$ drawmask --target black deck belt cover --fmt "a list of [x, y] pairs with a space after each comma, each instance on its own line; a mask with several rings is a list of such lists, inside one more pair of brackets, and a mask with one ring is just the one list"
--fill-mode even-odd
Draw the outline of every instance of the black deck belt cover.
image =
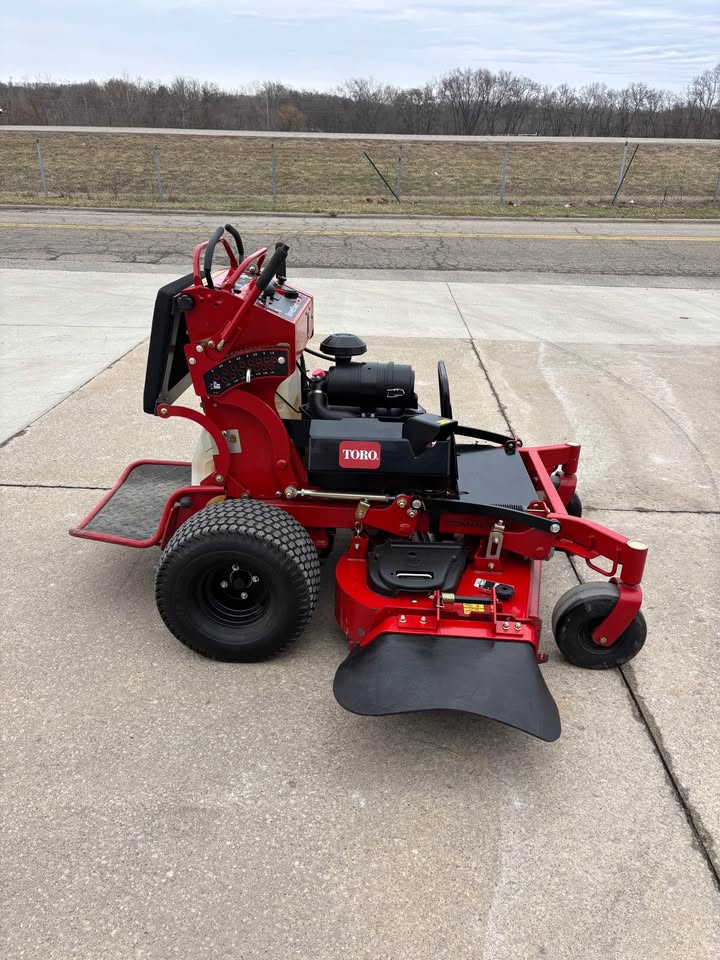
[[489, 504], [476, 503], [458, 499], [446, 498], [433, 498], [428, 503], [428, 509], [431, 532], [437, 532], [441, 515], [445, 513], [460, 513], [482, 515], [509, 523], [532, 527], [546, 533], [552, 533], [552, 526], [558, 520], [550, 520], [545, 517], [535, 513]]

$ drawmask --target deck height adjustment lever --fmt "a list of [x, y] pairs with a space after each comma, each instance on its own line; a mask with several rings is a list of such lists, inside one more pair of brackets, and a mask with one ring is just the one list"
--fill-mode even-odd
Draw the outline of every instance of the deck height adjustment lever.
[[494, 524], [488, 536], [487, 546], [485, 555], [487, 559], [495, 560], [499, 558], [502, 550], [505, 525], [503, 521], [497, 520]]

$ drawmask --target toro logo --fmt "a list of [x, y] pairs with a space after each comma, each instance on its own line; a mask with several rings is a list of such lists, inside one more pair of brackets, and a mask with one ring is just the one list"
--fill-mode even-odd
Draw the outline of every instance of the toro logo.
[[339, 466], [344, 468], [372, 470], [380, 468], [381, 456], [381, 446], [379, 442], [360, 442], [342, 441], [339, 446]]

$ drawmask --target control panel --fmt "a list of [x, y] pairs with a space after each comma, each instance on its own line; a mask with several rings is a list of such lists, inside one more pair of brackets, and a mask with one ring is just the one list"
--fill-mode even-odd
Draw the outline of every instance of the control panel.
[[305, 295], [293, 289], [285, 287], [281, 288], [277, 287], [272, 299], [268, 298], [261, 301], [262, 305], [268, 310], [290, 321], [294, 320], [304, 308], [309, 298]]
[[[257, 300], [258, 305], [287, 320], [293, 321], [302, 311], [309, 300], [308, 296], [287, 285], [281, 285], [273, 281], [268, 288], [268, 296], [262, 296]], [[233, 288], [233, 292], [239, 293], [243, 286], [253, 279], [253, 274], [243, 273]]]
[[269, 347], [244, 351], [229, 357], [205, 372], [204, 377], [205, 388], [208, 395], [217, 396], [240, 383], [248, 383], [255, 379], [265, 377], [285, 377], [289, 376], [288, 365], [289, 350], [285, 347]]

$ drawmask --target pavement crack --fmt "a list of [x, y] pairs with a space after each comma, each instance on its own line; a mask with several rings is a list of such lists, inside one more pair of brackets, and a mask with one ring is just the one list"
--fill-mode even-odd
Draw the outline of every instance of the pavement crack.
[[661, 731], [649, 707], [637, 689], [637, 683], [632, 666], [628, 664], [618, 668], [629, 696], [655, 748], [693, 834], [694, 844], [703, 856], [717, 888], [720, 892], [720, 865], [710, 831], [705, 828], [700, 813], [689, 800], [688, 791], [682, 784], [673, 767], [671, 755], [665, 745]]
[[663, 406], [632, 383], [611, 371], [600, 363], [591, 360], [572, 350], [566, 345], [562, 345], [555, 341], [548, 340], [544, 341], [560, 351], [572, 357], [591, 368], [599, 370], [601, 374], [618, 383], [640, 396], [664, 418], [675, 427], [696, 453], [706, 472], [710, 484], [715, 492], [716, 496], [720, 498], [720, 490], [716, 479], [704, 451], [692, 437], [687, 429], [674, 418]]
[[498, 392], [490, 377], [488, 370], [481, 356], [471, 332], [468, 326], [451, 289], [450, 285], [446, 282], [447, 289], [460, 318], [468, 334], [470, 344], [494, 398], [498, 409], [512, 437], [517, 435], [511, 421], [506, 407], [501, 400]]
[[466, 755], [455, 750], [445, 744], [416, 737], [409, 737], [410, 741], [430, 747], [447, 753], [462, 760], [466, 760], [467, 759]]
[[652, 514], [671, 514], [707, 516], [720, 515], [720, 509], [695, 509], [669, 508], [657, 508], [640, 506], [630, 507], [613, 507], [598, 505], [590, 505], [584, 504], [583, 508], [585, 511], [631, 513]]
[[691, 310], [699, 310], [707, 314], [715, 320], [720, 319], [720, 312], [711, 309], [705, 306], [697, 304], [683, 296], [674, 292], [669, 294], [669, 296], [678, 301]]
[[[633, 384], [611, 371], [600, 363], [589, 359], [557, 341], [531, 334], [533, 341], [553, 348], [572, 357], [584, 365], [597, 370], [603, 375], [634, 392], [649, 404], [681, 434], [696, 453], [706, 472], [709, 482], [717, 496], [720, 497], [720, 489], [711, 467], [702, 449], [694, 440], [690, 434], [664, 407]], [[475, 340], [468, 327], [448, 283], [447, 286], [451, 296], [466, 329], [470, 335], [473, 348], [507, 424], [514, 433], [506, 408], [501, 402], [477, 349]], [[520, 333], [520, 329], [505, 322], [501, 326]]]
[[71, 490], [90, 490], [107, 492], [111, 488], [107, 486], [84, 485], [62, 484], [26, 483], [4, 482], [0, 482], [0, 488], [29, 489]]
[[[710, 873], [716, 887], [720, 892], [720, 861], [716, 862], [716, 855], [711, 833], [704, 826], [701, 816], [690, 801], [687, 792], [674, 769], [673, 762], [664, 740], [658, 724], [644, 699], [636, 688], [637, 683], [632, 666], [628, 664], [617, 668], [638, 720], [642, 724], [660, 762], [678, 803], [684, 814], [692, 834], [693, 844], [702, 856]], [[572, 557], [568, 557], [569, 564], [578, 583], [584, 583]], [[635, 687], [630, 679], [635, 679]]]
[[135, 343], [112, 361], [69, 392], [46, 410], [41, 413], [31, 421], [15, 433], [0, 442], [0, 449], [11, 444], [11, 442], [19, 438], [28, 433], [34, 424], [38, 422], [58, 407], [87, 386], [104, 373], [112, 368], [135, 350], [143, 341], [146, 337], [142, 337], [137, 343]]

